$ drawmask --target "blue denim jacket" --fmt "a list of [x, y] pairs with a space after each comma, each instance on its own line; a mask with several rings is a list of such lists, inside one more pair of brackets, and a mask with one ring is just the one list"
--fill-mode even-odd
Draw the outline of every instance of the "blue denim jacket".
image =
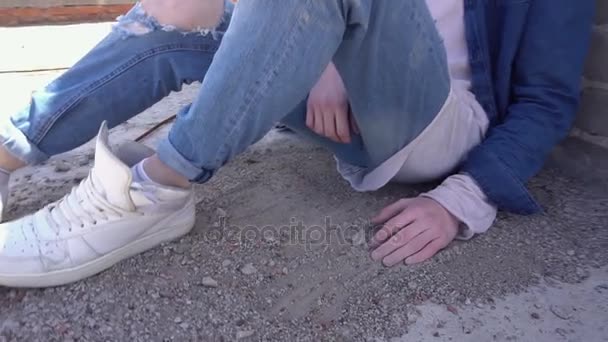
[[539, 211], [540, 207], [527, 190], [524, 184], [540, 170], [546, 158], [554, 146], [566, 136], [573, 122], [578, 106], [582, 70], [589, 43], [595, 5], [595, 0], [465, 0], [465, 14], [471, 66], [473, 75], [473, 92], [489, 116], [491, 124], [485, 141], [470, 152], [463, 166], [463, 171], [469, 174], [476, 180], [487, 195], [499, 208], [519, 214], [531, 214]]

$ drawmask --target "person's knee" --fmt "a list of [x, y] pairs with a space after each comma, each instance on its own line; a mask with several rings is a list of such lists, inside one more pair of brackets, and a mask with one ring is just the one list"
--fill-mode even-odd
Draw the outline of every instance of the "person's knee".
[[224, 0], [143, 0], [142, 5], [143, 9], [151, 16], [155, 18], [161, 25], [172, 26], [179, 30], [189, 31], [205, 29], [212, 29], [218, 26], [224, 13]]
[[207, 34], [213, 31], [222, 23], [222, 19], [224, 15], [224, 0], [143, 0], [140, 4], [136, 5], [130, 12], [118, 19], [115, 29], [121, 32], [127, 36], [140, 36], [151, 33], [157, 30], [168, 31], [178, 31], [182, 33], [194, 33]]

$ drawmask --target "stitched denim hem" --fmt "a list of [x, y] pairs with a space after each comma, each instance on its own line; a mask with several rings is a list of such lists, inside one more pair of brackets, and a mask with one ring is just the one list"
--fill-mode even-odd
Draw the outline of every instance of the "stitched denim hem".
[[214, 175], [214, 170], [209, 170], [197, 167], [184, 157], [173, 145], [167, 138], [160, 142], [157, 149], [157, 153], [160, 160], [182, 175], [187, 178], [192, 182], [202, 184], [209, 180]]
[[38, 164], [43, 162], [49, 158], [47, 154], [43, 152], [33, 143], [26, 136], [19, 128], [14, 125], [10, 118], [8, 118], [1, 124], [0, 131], [0, 144], [12, 155], [23, 162], [29, 165]]
[[510, 169], [498, 158], [482, 144], [476, 147], [469, 155], [467, 160], [463, 166], [462, 171], [468, 173], [478, 184], [490, 200], [500, 209], [521, 215], [531, 215], [544, 211], [538, 203], [532, 196], [523, 182], [515, 177]]

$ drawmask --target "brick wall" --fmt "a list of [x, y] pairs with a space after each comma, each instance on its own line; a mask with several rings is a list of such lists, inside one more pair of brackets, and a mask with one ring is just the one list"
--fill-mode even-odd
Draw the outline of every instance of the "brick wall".
[[92, 22], [112, 20], [129, 9], [136, 0], [0, 0], [0, 26], [16, 26], [38, 24], [61, 23]]
[[74, 6], [101, 5], [114, 5], [121, 4], [134, 3], [136, 0], [0, 0], [0, 7], [35, 7], [46, 8], [51, 7]]
[[592, 39], [592, 44], [584, 75], [581, 109], [576, 123], [577, 127], [584, 131], [593, 135], [608, 137], [608, 31], [608, 0], [597, 0], [597, 7], [598, 13]]

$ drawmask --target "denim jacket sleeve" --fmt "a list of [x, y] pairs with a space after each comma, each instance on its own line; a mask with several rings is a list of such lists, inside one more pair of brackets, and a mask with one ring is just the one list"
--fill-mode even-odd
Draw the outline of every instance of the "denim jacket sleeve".
[[475, 179], [487, 195], [499, 208], [519, 214], [530, 214], [540, 211], [540, 207], [523, 185], [540, 170], [546, 158], [554, 146], [567, 135], [575, 116], [579, 101], [582, 70], [588, 47], [594, 12], [594, 0], [530, 0], [524, 28], [513, 63], [510, 93], [510, 102], [498, 123], [490, 129], [485, 140], [470, 153], [462, 168]]

